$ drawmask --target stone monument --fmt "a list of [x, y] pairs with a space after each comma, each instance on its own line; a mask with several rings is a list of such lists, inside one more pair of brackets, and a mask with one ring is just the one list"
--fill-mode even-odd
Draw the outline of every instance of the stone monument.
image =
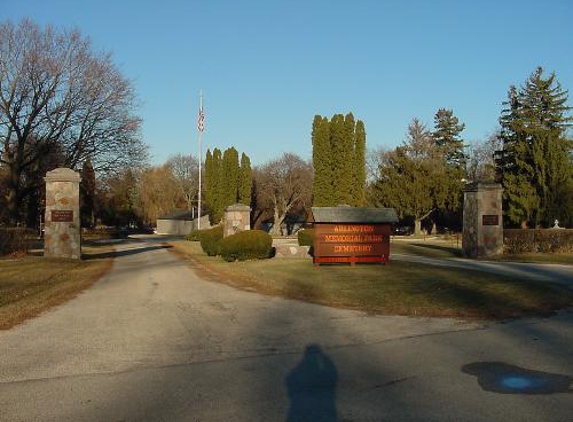
[[62, 258], [81, 259], [81, 237], [79, 197], [80, 174], [68, 168], [59, 168], [47, 173], [44, 179], [46, 183], [45, 235], [44, 244], [44, 256]]
[[467, 257], [474, 258], [503, 254], [502, 188], [500, 184], [477, 182], [468, 184], [464, 193], [463, 226], [462, 249], [463, 255]]
[[226, 237], [241, 231], [250, 230], [250, 213], [251, 209], [249, 206], [242, 204], [234, 204], [226, 208], [223, 221], [223, 236]]

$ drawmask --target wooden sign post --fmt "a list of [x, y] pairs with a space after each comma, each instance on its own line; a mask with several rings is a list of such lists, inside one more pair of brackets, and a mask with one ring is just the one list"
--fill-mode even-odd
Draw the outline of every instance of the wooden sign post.
[[395, 209], [386, 208], [321, 207], [313, 207], [314, 229], [313, 261], [316, 266], [325, 263], [349, 263], [353, 266], [357, 263], [387, 262], [389, 260], [391, 227], [393, 223], [398, 221]]

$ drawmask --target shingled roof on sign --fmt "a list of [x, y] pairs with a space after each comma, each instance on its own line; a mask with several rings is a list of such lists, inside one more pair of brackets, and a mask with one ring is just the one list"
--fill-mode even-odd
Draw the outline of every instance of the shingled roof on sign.
[[315, 223], [398, 223], [398, 218], [395, 208], [363, 208], [342, 206], [344, 207], [312, 207], [313, 219]]

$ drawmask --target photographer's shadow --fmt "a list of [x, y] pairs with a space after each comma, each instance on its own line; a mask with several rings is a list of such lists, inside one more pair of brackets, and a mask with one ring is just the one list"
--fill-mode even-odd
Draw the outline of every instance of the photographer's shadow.
[[336, 366], [318, 345], [308, 345], [302, 359], [287, 377], [285, 381], [290, 401], [290, 406], [286, 421], [291, 422], [334, 422], [338, 421], [336, 409], [336, 388], [338, 377]]

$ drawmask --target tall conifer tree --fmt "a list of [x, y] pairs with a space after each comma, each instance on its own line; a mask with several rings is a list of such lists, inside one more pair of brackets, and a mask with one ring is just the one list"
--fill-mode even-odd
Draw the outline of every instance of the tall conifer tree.
[[249, 157], [244, 153], [242, 153], [241, 158], [240, 172], [239, 189], [239, 202], [245, 205], [251, 205], [252, 176], [251, 163]]
[[329, 206], [333, 204], [332, 169], [331, 163], [332, 159], [332, 151], [330, 145], [330, 127], [328, 118], [316, 115], [313, 122], [312, 134], [313, 156], [314, 177], [313, 188], [313, 205], [318, 206]]
[[453, 110], [443, 109], [439, 109], [435, 115], [434, 120], [435, 125], [433, 135], [437, 146], [443, 149], [447, 162], [450, 166], [464, 169], [466, 158], [464, 151], [464, 142], [459, 134], [465, 129], [465, 124], [459, 123], [459, 119], [453, 114]]
[[504, 147], [497, 154], [498, 171], [504, 187], [505, 208], [511, 221], [524, 227], [528, 224], [550, 226], [556, 218], [561, 221], [571, 218], [572, 212], [566, 199], [573, 184], [573, 142], [566, 136], [573, 120], [569, 113], [572, 109], [567, 104], [568, 92], [561, 87], [554, 73], [544, 78], [543, 69], [539, 66], [520, 89], [511, 86], [500, 119], [501, 128], [500, 137]]
[[358, 120], [356, 124], [354, 139], [353, 176], [353, 186], [354, 206], [364, 206], [364, 197], [366, 181], [366, 161], [365, 157], [366, 151], [366, 134], [364, 124], [361, 120]]

